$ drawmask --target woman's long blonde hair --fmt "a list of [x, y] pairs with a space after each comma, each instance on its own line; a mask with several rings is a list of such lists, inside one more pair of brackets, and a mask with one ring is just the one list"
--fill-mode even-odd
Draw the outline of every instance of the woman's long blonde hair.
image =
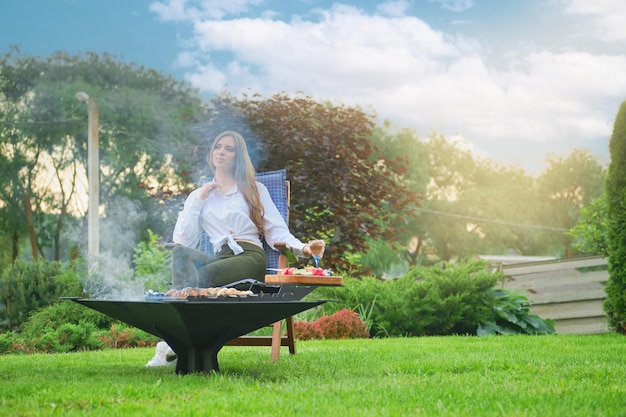
[[249, 208], [249, 214], [251, 219], [257, 228], [262, 238], [264, 235], [264, 225], [263, 221], [264, 215], [264, 208], [261, 202], [255, 176], [256, 172], [250, 158], [245, 140], [239, 133], [232, 131], [224, 131], [216, 136], [214, 140], [210, 151], [207, 157], [207, 161], [212, 172], [215, 174], [216, 168], [212, 161], [215, 147], [222, 137], [232, 137], [235, 142], [235, 158], [234, 175], [238, 189], [242, 194]]

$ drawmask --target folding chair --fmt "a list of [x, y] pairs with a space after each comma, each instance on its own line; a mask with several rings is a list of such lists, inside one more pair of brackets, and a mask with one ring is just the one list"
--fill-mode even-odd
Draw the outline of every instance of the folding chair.
[[[227, 346], [271, 346], [271, 361], [275, 362], [279, 360], [281, 346], [288, 346], [290, 354], [296, 354], [293, 320], [293, 316], [285, 318], [286, 326], [286, 334], [282, 335], [282, 320], [273, 324], [272, 336], [242, 336], [226, 343]], [[288, 219], [290, 195], [290, 183], [286, 179], [286, 169], [257, 173], [257, 180], [266, 186], [274, 203], [288, 225]], [[273, 249], [263, 241], [264, 249], [266, 253], [268, 271], [273, 274], [278, 269], [282, 269], [288, 266], [287, 255]], [[203, 232], [200, 242], [200, 250], [206, 253], [214, 254], [209, 237]], [[286, 245], [278, 243], [274, 246], [284, 249]], [[201, 184], [209, 180], [208, 178], [201, 179]]]

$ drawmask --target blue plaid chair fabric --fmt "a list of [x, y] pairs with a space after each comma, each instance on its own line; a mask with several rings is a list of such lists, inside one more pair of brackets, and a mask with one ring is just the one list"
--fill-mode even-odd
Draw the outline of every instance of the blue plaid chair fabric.
[[[266, 186], [273, 201], [286, 223], [288, 223], [289, 200], [286, 184], [286, 169], [280, 169], [280, 170], [256, 173], [257, 182], [258, 181]], [[263, 240], [264, 249], [267, 257], [267, 268], [274, 271], [279, 267], [279, 262], [280, 252], [273, 249]], [[209, 238], [203, 230], [200, 241], [199, 249], [206, 253], [213, 254], [212, 246]], [[200, 181], [201, 185], [213, 179], [204, 176]]]
[[[272, 325], [273, 329], [272, 336], [242, 336], [236, 339], [230, 341], [225, 345], [236, 346], [271, 346], [270, 362], [275, 362], [279, 360], [281, 346], [287, 346], [291, 355], [296, 353], [293, 319], [294, 318], [290, 316], [285, 319], [286, 323], [286, 334], [282, 336], [282, 321], [278, 321]], [[257, 173], [256, 176], [257, 180], [266, 186], [275, 205], [285, 221], [288, 225], [289, 199], [289, 193], [286, 178], [286, 169]], [[282, 253], [269, 247], [264, 240], [263, 243], [267, 259], [267, 267], [270, 274], [275, 273], [275, 269], [279, 268], [279, 259]], [[209, 237], [202, 231], [199, 247], [200, 250], [206, 253], [213, 254], [212, 246]], [[202, 184], [213, 179], [204, 177], [199, 181]]]

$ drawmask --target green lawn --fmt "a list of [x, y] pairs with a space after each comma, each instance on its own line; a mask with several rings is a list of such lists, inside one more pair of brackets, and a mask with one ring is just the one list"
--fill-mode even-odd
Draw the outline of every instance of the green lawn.
[[219, 355], [221, 372], [217, 374], [176, 375], [172, 368], [145, 368], [144, 364], [152, 357], [153, 349], [112, 350], [50, 355], [0, 355], [0, 416], [56, 415], [141, 416], [263, 415], [336, 417], [352, 416], [626, 416], [626, 338], [615, 334], [588, 336], [437, 337], [297, 342], [298, 354], [292, 357], [284, 350], [279, 363], [269, 364], [269, 348], [225, 347]]

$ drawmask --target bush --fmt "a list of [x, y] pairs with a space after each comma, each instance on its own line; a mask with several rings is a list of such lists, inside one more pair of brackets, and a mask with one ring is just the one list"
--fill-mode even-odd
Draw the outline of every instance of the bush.
[[498, 325], [519, 334], [524, 332], [521, 322], [535, 320], [517, 303], [505, 303], [506, 298], [500, 299], [501, 305], [494, 301], [494, 285], [504, 276], [491, 270], [483, 260], [468, 260], [459, 263], [428, 267], [420, 266], [411, 269], [406, 275], [394, 280], [382, 280], [371, 277], [365, 277], [361, 279], [345, 278], [343, 287], [322, 287], [316, 290], [315, 298], [337, 299], [336, 303], [327, 303], [322, 306], [323, 314], [329, 314], [342, 308], [352, 309], [361, 313], [361, 319], [366, 322], [373, 336], [420, 336], [466, 334], [476, 335], [480, 324], [496, 322], [494, 308], [499, 308], [499, 314], [511, 314], [517, 321], [505, 321], [499, 318]]
[[0, 354], [4, 354], [9, 352], [13, 343], [13, 333], [11, 332], [8, 332], [0, 334]]
[[343, 309], [331, 315], [326, 315], [313, 322], [295, 322], [294, 327], [295, 337], [300, 340], [321, 339], [339, 339], [362, 338], [369, 338], [369, 333], [365, 324], [353, 310]]
[[55, 329], [48, 329], [43, 333], [33, 338], [21, 338], [21, 343], [15, 343], [13, 347], [14, 351], [20, 350], [26, 353], [63, 353], [72, 351], [93, 350], [103, 349], [104, 345], [95, 335], [96, 327], [90, 323], [81, 322], [77, 324], [66, 323]]
[[526, 297], [516, 294], [514, 291], [501, 289], [492, 289], [487, 295], [485, 303], [490, 306], [493, 316], [490, 320], [479, 324], [477, 331], [478, 336], [483, 336], [499, 334], [507, 335], [516, 334], [555, 334], [554, 320], [545, 320], [536, 315], [530, 313], [530, 302]]
[[133, 258], [133, 262], [135, 266], [135, 277], [143, 281], [146, 290], [150, 289], [161, 292], [167, 291], [171, 286], [171, 261], [172, 251], [167, 249], [164, 245], [160, 243], [161, 237], [148, 229], [148, 242], [140, 242], [134, 250]]
[[34, 339], [45, 333], [56, 330], [66, 324], [72, 324], [77, 325], [81, 323], [91, 324], [94, 328], [108, 330], [116, 320], [111, 317], [71, 301], [61, 301], [50, 306], [43, 308], [32, 314], [28, 321], [22, 327], [21, 336], [26, 339]]
[[318, 324], [324, 338], [329, 339], [367, 338], [369, 337], [369, 333], [365, 324], [354, 311], [345, 308], [331, 315], [324, 316], [318, 319]]
[[44, 333], [37, 338], [32, 340], [30, 344], [30, 348], [26, 348], [23, 344], [22, 349], [26, 352], [31, 352], [58, 353], [66, 351], [60, 346], [57, 335], [53, 333]]
[[78, 296], [82, 294], [80, 280], [77, 274], [65, 264], [53, 261], [41, 260], [33, 262], [17, 262], [2, 272], [0, 278], [0, 324], [4, 329], [13, 330], [19, 330], [20, 326], [26, 321], [32, 312], [42, 307], [57, 302], [61, 296]]
[[26, 353], [42, 352], [47, 353], [58, 353], [85, 350], [96, 350], [108, 347], [115, 348], [144, 347], [154, 345], [159, 339], [143, 331], [119, 322], [103, 314], [73, 302], [61, 302], [36, 312], [24, 326], [24, 331], [18, 334], [8, 332], [0, 335], [0, 354], [21, 352]]
[[108, 331], [100, 331], [97, 338], [105, 345], [111, 348], [122, 348], [143, 347], [155, 345], [160, 339], [144, 331], [125, 324], [114, 323]]
[[299, 340], [306, 340], [323, 339], [323, 333], [317, 321], [309, 322], [311, 321], [294, 321], [294, 337]]
[[96, 327], [90, 323], [82, 322], [78, 324], [67, 323], [60, 326], [55, 333], [59, 344], [63, 349], [63, 351], [96, 350], [102, 348], [103, 344], [94, 334]]

